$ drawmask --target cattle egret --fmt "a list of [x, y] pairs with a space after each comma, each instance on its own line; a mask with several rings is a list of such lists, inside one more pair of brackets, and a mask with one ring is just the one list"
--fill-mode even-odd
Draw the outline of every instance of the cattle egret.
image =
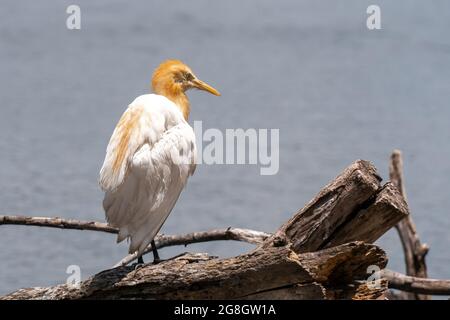
[[155, 262], [160, 260], [155, 246], [154, 238], [170, 213], [189, 177], [195, 172], [197, 154], [194, 131], [187, 121], [190, 111], [190, 104], [185, 92], [189, 89], [196, 88], [220, 96], [219, 92], [209, 85], [198, 79], [188, 66], [177, 60], [169, 60], [162, 63], [155, 71], [152, 78], [152, 88], [154, 93], [139, 96], [130, 104], [120, 119], [109, 141], [104, 162], [100, 172], [99, 184], [105, 193], [103, 204], [107, 221], [110, 225], [119, 229], [117, 242], [130, 239], [129, 253], [137, 253], [139, 263], [143, 263], [142, 255], [145, 248], [151, 243]]

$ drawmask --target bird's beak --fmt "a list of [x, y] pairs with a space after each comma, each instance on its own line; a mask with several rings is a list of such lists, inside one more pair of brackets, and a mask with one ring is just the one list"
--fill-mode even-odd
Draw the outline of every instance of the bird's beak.
[[198, 79], [193, 79], [195, 80], [192, 80], [193, 87], [197, 88], [198, 89], [206, 91], [214, 95], [219, 96], [221, 95], [216, 89], [204, 82]]

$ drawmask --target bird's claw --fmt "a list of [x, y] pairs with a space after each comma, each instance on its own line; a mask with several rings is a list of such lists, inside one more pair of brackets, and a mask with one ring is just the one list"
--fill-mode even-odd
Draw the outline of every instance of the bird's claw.
[[134, 270], [137, 270], [143, 267], [144, 267], [145, 264], [143, 263], [136, 263], [134, 266]]

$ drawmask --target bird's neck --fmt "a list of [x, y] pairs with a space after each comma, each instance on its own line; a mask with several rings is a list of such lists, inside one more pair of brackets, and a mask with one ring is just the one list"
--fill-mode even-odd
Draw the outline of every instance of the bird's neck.
[[182, 92], [175, 95], [166, 95], [166, 97], [170, 100], [179, 108], [183, 115], [186, 121], [188, 120], [190, 112], [190, 104], [187, 95], [183, 92]]
[[190, 113], [190, 104], [187, 96], [184, 91], [175, 89], [174, 87], [162, 87], [158, 88], [153, 88], [153, 91], [157, 94], [164, 96], [174, 103], [180, 110], [182, 113], [186, 121], [187, 121]]

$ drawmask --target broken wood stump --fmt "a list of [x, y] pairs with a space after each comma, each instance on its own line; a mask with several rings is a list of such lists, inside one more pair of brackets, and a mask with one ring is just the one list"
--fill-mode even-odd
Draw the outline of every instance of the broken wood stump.
[[408, 214], [408, 208], [402, 196], [392, 184], [381, 185], [381, 180], [372, 164], [366, 161], [358, 160], [345, 169], [341, 174], [321, 190], [318, 195], [273, 234], [267, 237], [252, 251], [232, 258], [220, 259], [205, 254], [189, 253], [164, 261], [157, 265], [146, 264], [136, 270], [134, 266], [119, 266], [99, 273], [75, 287], [65, 284], [52, 287], [22, 289], [2, 297], [0, 299], [383, 299], [387, 292], [387, 282], [381, 279], [374, 285], [372, 281], [368, 281], [372, 267], [383, 269], [388, 261], [384, 250], [371, 244]]

